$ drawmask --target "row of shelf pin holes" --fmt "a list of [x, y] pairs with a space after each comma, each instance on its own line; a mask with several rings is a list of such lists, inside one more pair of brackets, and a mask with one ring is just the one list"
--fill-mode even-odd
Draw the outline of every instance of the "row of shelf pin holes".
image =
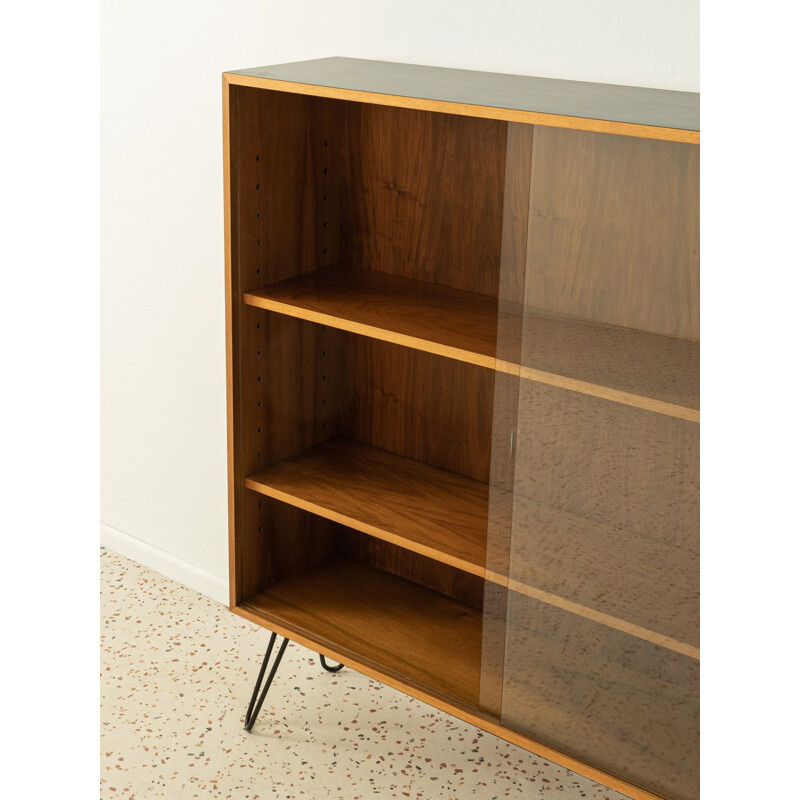
[[[322, 228], [328, 228], [328, 220], [322, 220]], [[327, 203], [329, 199], [329, 194], [324, 194], [322, 200]], [[328, 175], [328, 165], [323, 166], [323, 173]], [[256, 219], [261, 219], [261, 211], [256, 211]], [[323, 247], [322, 254], [327, 255], [328, 251], [328, 247]], [[261, 275], [261, 267], [257, 267], [255, 271], [257, 275]], [[323, 144], [326, 149], [329, 145], [329, 140], [324, 140]], [[256, 154], [255, 158], [256, 162], [260, 162], [260, 154]], [[258, 401], [257, 405], [259, 408], [263, 407], [263, 401]], [[258, 192], [261, 188], [261, 184], [257, 183], [255, 187]], [[326, 405], [326, 398], [322, 397], [321, 405]], [[257, 431], [260, 435], [263, 431], [263, 427], [258, 427]], [[256, 246], [261, 247], [261, 240], [256, 240]], [[326, 379], [327, 375], [323, 372], [322, 379], [323, 383]], [[327, 326], [322, 325], [322, 332], [327, 331]], [[262, 381], [262, 376], [258, 375], [257, 379], [258, 383]], [[263, 354], [260, 349], [256, 351], [259, 357]], [[260, 460], [264, 455], [259, 452], [257, 456]], [[256, 328], [261, 329], [261, 324], [259, 321]], [[322, 423], [322, 429], [326, 429], [326, 423]], [[327, 354], [324, 348], [322, 352], [323, 357]], [[261, 501], [259, 501], [259, 507], [261, 507]]]
[[[323, 230], [328, 228], [328, 220], [323, 218], [322, 223], [323, 232], [322, 251], [323, 257], [327, 255], [328, 249], [325, 245], [326, 232]], [[327, 348], [325, 344], [325, 334], [327, 330], [327, 326], [323, 325], [321, 329], [322, 331], [322, 341], [321, 358], [326, 359]], [[326, 179], [326, 184], [323, 191], [322, 199], [324, 203], [328, 203], [328, 188]], [[321, 406], [326, 406], [326, 393], [323, 391], [320, 398]], [[323, 166], [323, 175], [328, 175], [328, 166], [326, 162]], [[321, 379], [326, 388], [326, 373], [323, 371]], [[329, 142], [327, 139], [323, 141], [323, 148], [329, 148]], [[325, 430], [328, 424], [324, 421], [321, 424], [321, 430]], [[322, 216], [327, 216], [327, 212], [328, 206], [326, 206], [326, 213]], [[324, 362], [323, 363], [323, 369], [325, 369]]]

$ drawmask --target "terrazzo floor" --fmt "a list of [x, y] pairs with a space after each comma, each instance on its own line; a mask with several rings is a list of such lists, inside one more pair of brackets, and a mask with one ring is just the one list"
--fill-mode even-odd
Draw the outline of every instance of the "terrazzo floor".
[[268, 798], [412, 798], [416, 800], [520, 798], [622, 800], [624, 796], [550, 763], [347, 668], [333, 675], [322, 671], [315, 653], [291, 643], [252, 734], [243, 731], [243, 715], [269, 636], [264, 630], [231, 614], [227, 608], [124, 557], [103, 549], [101, 553], [101, 798], [119, 800], [139, 798], [264, 800]]

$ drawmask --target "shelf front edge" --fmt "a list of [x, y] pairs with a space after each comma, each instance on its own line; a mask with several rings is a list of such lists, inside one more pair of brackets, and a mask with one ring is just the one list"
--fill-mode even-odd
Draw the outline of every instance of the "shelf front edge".
[[449, 358], [485, 368], [494, 369], [497, 363], [495, 357], [426, 339], [350, 320], [346, 318], [262, 297], [254, 293], [245, 293], [244, 302], [249, 305], [318, 324], [329, 325], [338, 329], [440, 356]]

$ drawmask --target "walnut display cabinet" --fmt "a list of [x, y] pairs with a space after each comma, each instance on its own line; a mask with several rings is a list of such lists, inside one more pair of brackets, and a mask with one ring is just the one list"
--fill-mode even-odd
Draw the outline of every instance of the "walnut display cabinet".
[[635, 798], [698, 797], [699, 165], [698, 98], [695, 94], [335, 58], [224, 74], [231, 608], [238, 615], [304, 646]]

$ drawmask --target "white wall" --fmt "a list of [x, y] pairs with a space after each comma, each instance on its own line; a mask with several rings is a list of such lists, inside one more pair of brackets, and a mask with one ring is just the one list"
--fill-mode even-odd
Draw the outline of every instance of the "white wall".
[[692, 91], [699, 91], [699, 0], [451, 0], [270, 2], [261, 0], [104, 0], [102, 27], [102, 179], [101, 526], [103, 542], [218, 599], [227, 598], [227, 532], [221, 128], [221, 71], [335, 55]]

